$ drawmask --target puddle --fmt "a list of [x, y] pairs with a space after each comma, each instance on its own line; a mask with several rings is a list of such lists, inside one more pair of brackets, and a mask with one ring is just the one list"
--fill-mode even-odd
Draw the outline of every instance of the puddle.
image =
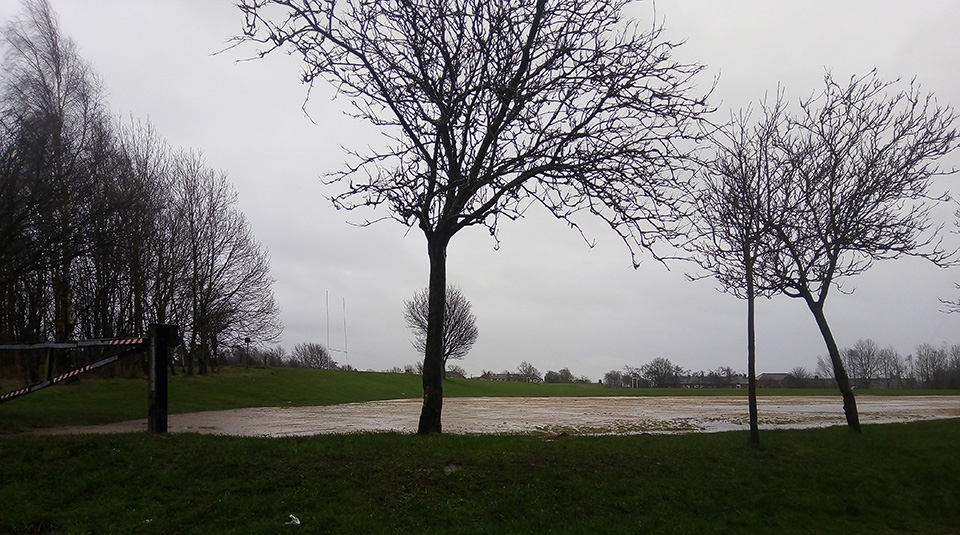
[[[713, 432], [748, 429], [747, 397], [698, 397], [460, 398], [444, 398], [443, 417], [444, 432], [459, 434], [621, 434]], [[311, 407], [253, 408], [169, 415], [168, 431], [231, 435], [273, 437], [365, 432], [388, 432], [415, 433], [421, 405], [420, 399], [393, 400]], [[778, 396], [758, 398], [760, 429], [821, 427], [845, 424], [841, 398], [837, 396]], [[886, 423], [960, 417], [960, 396], [862, 396], [857, 398], [861, 423]], [[37, 434], [138, 432], [146, 430], [146, 419], [107, 425], [60, 428], [30, 431]]]

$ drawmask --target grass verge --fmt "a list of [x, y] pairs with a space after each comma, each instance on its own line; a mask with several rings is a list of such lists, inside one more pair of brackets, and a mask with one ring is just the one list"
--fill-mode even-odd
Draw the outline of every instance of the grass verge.
[[[385, 434], [343, 435], [271, 439], [189, 435], [13, 436], [0, 438], [0, 533], [298, 533], [720, 533], [922, 533], [952, 533], [960, 527], [960, 454], [960, 419], [867, 426], [861, 436], [842, 428], [764, 431], [762, 449], [749, 449], [744, 432], [673, 436], [563, 437], [550, 441], [530, 436], [426, 436]], [[291, 513], [301, 519], [301, 526], [285, 525]]]

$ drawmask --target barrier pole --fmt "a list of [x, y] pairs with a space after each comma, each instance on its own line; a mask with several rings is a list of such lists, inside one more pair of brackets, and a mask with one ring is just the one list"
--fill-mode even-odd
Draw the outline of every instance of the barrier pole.
[[169, 349], [179, 345], [179, 331], [178, 326], [165, 324], [151, 324], [148, 331], [150, 337], [149, 358], [149, 392], [148, 433], [166, 433], [168, 426], [168, 379], [167, 372], [169, 360]]

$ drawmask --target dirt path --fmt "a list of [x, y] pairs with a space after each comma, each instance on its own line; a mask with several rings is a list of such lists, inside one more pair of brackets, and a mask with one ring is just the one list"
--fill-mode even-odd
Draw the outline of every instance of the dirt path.
[[[747, 428], [747, 402], [745, 397], [690, 397], [478, 398], [449, 398], [444, 400], [444, 431], [459, 434], [539, 433], [604, 434], [715, 432]], [[360, 432], [415, 432], [421, 403], [418, 398], [314, 407], [256, 408], [169, 415], [169, 431], [271, 437]], [[845, 422], [839, 397], [776, 396], [759, 398], [760, 428], [799, 428], [841, 425]], [[960, 417], [960, 396], [860, 396], [857, 400], [862, 423], [882, 423]], [[137, 432], [146, 430], [145, 419], [108, 425], [37, 430], [37, 434]]]

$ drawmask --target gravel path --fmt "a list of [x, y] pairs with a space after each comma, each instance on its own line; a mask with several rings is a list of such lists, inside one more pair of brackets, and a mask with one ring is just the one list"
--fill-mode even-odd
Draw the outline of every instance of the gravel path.
[[[610, 434], [708, 432], [748, 429], [747, 402], [746, 397], [696, 396], [692, 397], [471, 398], [448, 398], [444, 400], [443, 421], [445, 432], [461, 434], [541, 433]], [[169, 432], [189, 432], [244, 436], [263, 436], [272, 437], [361, 432], [416, 432], [421, 402], [418, 398], [313, 407], [255, 408], [169, 415]], [[840, 396], [770, 396], [759, 398], [760, 429], [818, 427], [845, 424]], [[862, 423], [883, 423], [960, 417], [960, 396], [859, 396], [857, 400]], [[109, 433], [146, 431], [146, 419], [114, 424], [37, 430], [34, 434]]]

